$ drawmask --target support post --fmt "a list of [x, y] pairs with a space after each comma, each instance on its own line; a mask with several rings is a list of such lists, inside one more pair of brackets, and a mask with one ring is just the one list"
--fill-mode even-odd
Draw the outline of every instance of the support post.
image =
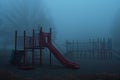
[[39, 37], [40, 39], [39, 40], [40, 52], [40, 65], [42, 65], [42, 27], [40, 28]]
[[106, 44], [105, 46], [106, 42], [105, 38], [103, 38], [103, 39], [103, 59], [106, 59]]
[[100, 59], [100, 39], [98, 37], [97, 42], [97, 58]]
[[34, 66], [34, 30], [33, 28], [33, 33], [32, 44], [32, 63]]
[[15, 53], [17, 49], [17, 29], [15, 32]]
[[24, 31], [24, 64], [26, 64], [26, 31]]
[[[52, 29], [50, 27], [50, 35], [48, 37], [48, 42], [52, 43], [51, 42], [51, 38], [52, 34]], [[49, 59], [50, 63], [50, 66], [52, 64], [51, 61], [52, 61], [51, 58], [51, 50], [50, 52], [50, 61]]]
[[94, 58], [95, 52], [95, 40], [93, 38], [92, 43], [92, 53], [91, 58]]
[[40, 50], [40, 65], [42, 65], [42, 47]]
[[[15, 32], [15, 47], [14, 56], [16, 56], [17, 46], [17, 29]], [[14, 57], [14, 62], [13, 62], [16, 66], [16, 57]]]
[[51, 39], [52, 35], [52, 29], [50, 27], [50, 31], [49, 42], [51, 42], [51, 41], [52, 37]]
[[51, 52], [50, 50], [50, 66], [52, 63]]

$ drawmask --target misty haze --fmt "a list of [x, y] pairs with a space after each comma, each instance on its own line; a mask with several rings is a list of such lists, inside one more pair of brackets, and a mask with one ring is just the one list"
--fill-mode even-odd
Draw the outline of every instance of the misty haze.
[[19, 75], [22, 79], [28, 77], [34, 80], [40, 80], [49, 78], [53, 80], [54, 78], [59, 80], [63, 80], [65, 77], [65, 80], [72, 80], [70, 79], [77, 80], [87, 79], [94, 80], [100, 79], [109, 80], [120, 80], [120, 40], [119, 36], [120, 32], [120, 0], [0, 0], [0, 73], [2, 76], [0, 75], [0, 79], [4, 78], [10, 80], [8, 79], [12, 78], [7, 76], [10, 75], [17, 78], [15, 80], [18, 80], [17, 77], [15, 76]]

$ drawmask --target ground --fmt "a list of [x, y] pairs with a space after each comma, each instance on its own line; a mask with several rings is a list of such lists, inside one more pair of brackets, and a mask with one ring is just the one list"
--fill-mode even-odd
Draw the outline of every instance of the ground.
[[111, 72], [111, 73], [106, 72], [105, 74], [105, 72], [93, 73], [87, 72], [89, 73], [83, 73], [79, 72], [82, 70], [80, 69], [70, 69], [63, 67], [53, 65], [55, 66], [51, 66], [46, 65], [42, 66], [37, 66], [35, 69], [31, 70], [22, 70], [18, 69], [14, 66], [8, 64], [7, 66], [1, 67], [0, 72], [0, 80], [2, 79], [3, 80], [120, 80], [120, 75], [119, 73], [115, 73]]
[[61, 65], [56, 65], [55, 63], [51, 63], [53, 64], [51, 65], [48, 64], [48, 65], [44, 63], [44, 65], [40, 66], [36, 66], [35, 69], [31, 70], [21, 70], [14, 66], [10, 64], [9, 59], [10, 61], [10, 55], [11, 55], [9, 51], [5, 53], [8, 55], [2, 54], [0, 54], [0, 80], [120, 80], [120, 62], [118, 61], [119, 62], [112, 60], [90, 60], [90, 59], [88, 60], [82, 59], [79, 61], [80, 67], [80, 69], [75, 69], [65, 68], [65, 67]]

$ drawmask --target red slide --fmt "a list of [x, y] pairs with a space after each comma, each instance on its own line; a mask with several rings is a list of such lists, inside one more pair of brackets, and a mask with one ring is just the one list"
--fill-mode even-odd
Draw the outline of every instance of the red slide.
[[47, 43], [47, 47], [54, 55], [61, 63], [62, 64], [66, 67], [78, 69], [80, 68], [80, 65], [78, 64], [73, 63], [64, 58], [62, 54], [54, 47], [52, 43]]

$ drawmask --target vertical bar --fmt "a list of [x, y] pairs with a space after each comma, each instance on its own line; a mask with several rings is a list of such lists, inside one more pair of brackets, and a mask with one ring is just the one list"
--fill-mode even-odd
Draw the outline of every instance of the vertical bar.
[[50, 66], [52, 64], [51, 55], [51, 50], [50, 53]]
[[100, 39], [100, 58], [102, 59], [103, 58], [102, 55], [102, 47], [103, 49], [102, 43], [102, 39]]
[[15, 53], [17, 49], [17, 29], [15, 32]]
[[24, 64], [26, 64], [26, 31], [24, 31]]
[[40, 29], [39, 36], [40, 40], [39, 38], [39, 45], [41, 49], [42, 43], [42, 38], [43, 40], [42, 36], [43, 38], [42, 33], [42, 26]]
[[40, 65], [42, 65], [42, 47], [40, 47]]
[[52, 36], [52, 28], [50, 28], [50, 32], [49, 41], [47, 42], [51, 42]]
[[78, 43], [79, 43], [77, 39], [77, 49], [78, 59], [79, 61], [80, 56], [79, 52]]
[[34, 30], [33, 28], [33, 33], [32, 44], [32, 64], [34, 64]]
[[95, 49], [95, 41], [93, 38], [92, 45], [93, 50], [92, 48], [93, 52], [92, 50], [93, 54], [92, 52], [92, 56], [94, 59]]
[[105, 38], [103, 38], [103, 58], [106, 59], [106, 47], [105, 42], [106, 44]]
[[107, 43], [108, 53], [108, 57], [110, 60], [110, 48], [109, 37], [107, 41]]
[[[72, 51], [74, 54], [74, 41], [73, 39], [72, 46]], [[75, 57], [75, 54], [74, 55]]]
[[109, 37], [108, 42], [108, 46], [109, 54], [109, 58], [112, 59], [112, 41]]
[[40, 30], [39, 34], [40, 32], [39, 37], [40, 39], [39, 40], [40, 52], [40, 65], [42, 65], [42, 38], [43, 40], [42, 35], [42, 28], [41, 26]]
[[90, 58], [91, 60], [92, 48], [91, 37], [90, 39], [89, 37], [89, 43], [88, 41], [90, 48], [89, 60]]
[[103, 44], [104, 42], [102, 37], [101, 42], [101, 47], [102, 45], [101, 50], [102, 59], [104, 59], [104, 54], [103, 56], [104, 52], [104, 45]]
[[[47, 42], [51, 42], [52, 30], [52, 28], [50, 28], [50, 32], [49, 41]], [[50, 66], [51, 64], [51, 50], [50, 52]]]
[[100, 57], [100, 39], [98, 37], [98, 60]]
[[[17, 46], [17, 29], [15, 32], [15, 46], [14, 57], [15, 55], [16, 56]], [[16, 66], [16, 57], [14, 58], [14, 62], [13, 62]]]
[[71, 53], [72, 51], [72, 42], [70, 40], [70, 44], [69, 49]]
[[91, 60], [92, 56], [92, 50], [93, 52], [92, 48], [93, 49], [92, 43], [92, 39], [91, 38], [89, 39], [90, 51], [89, 57]]
[[112, 43], [112, 39], [110, 39], [110, 47], [111, 45], [110, 49], [111, 57], [112, 60], [112, 54], [113, 56], [112, 51], [112, 47], [113, 49]]

